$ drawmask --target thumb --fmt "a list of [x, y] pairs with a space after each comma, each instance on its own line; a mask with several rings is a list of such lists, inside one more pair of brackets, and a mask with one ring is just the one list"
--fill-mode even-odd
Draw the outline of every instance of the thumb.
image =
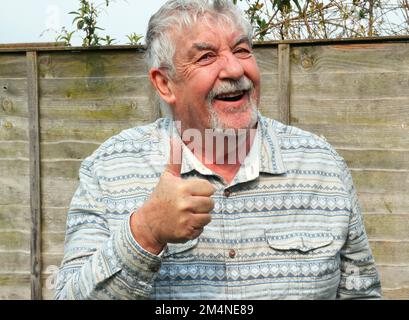
[[168, 163], [165, 169], [168, 172], [175, 176], [179, 177], [180, 175], [182, 163], [182, 144], [181, 140], [173, 137], [171, 137], [170, 140], [170, 151]]

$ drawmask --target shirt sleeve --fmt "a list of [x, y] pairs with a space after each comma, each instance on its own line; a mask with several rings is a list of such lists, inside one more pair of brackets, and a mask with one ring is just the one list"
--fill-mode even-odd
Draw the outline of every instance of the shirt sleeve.
[[130, 214], [114, 230], [110, 230], [105, 214], [105, 209], [103, 197], [100, 186], [92, 169], [94, 163], [91, 155], [82, 164], [80, 170], [80, 184], [72, 200], [67, 216], [66, 237], [65, 241], [64, 256], [57, 278], [55, 294], [55, 299], [144, 299], [149, 298], [155, 277], [161, 265], [161, 258], [146, 251], [134, 240], [130, 228]]
[[381, 285], [379, 276], [371, 250], [365, 229], [363, 220], [351, 174], [344, 160], [341, 157], [340, 161], [342, 170], [342, 176], [343, 182], [348, 192], [351, 203], [351, 213], [346, 241], [340, 252], [341, 260], [341, 278], [337, 293], [337, 299], [381, 299]]

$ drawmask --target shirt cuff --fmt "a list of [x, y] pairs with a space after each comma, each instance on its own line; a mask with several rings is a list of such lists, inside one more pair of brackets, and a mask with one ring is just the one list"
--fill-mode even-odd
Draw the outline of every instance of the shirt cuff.
[[166, 250], [167, 246], [164, 247], [160, 253], [156, 255], [151, 253], [143, 248], [135, 239], [133, 236], [131, 229], [131, 219], [132, 213], [128, 216], [127, 221], [127, 234], [130, 235], [130, 238], [133, 243], [137, 249], [141, 251], [145, 254], [150, 256], [153, 258], [155, 258], [156, 257], [161, 259], [163, 255]]
[[155, 255], [147, 251], [139, 245], [133, 236], [130, 227], [130, 214], [121, 224], [120, 228], [114, 243], [114, 249], [119, 258], [119, 259], [129, 272], [135, 272], [139, 278], [141, 278], [146, 281], [152, 281], [155, 275], [156, 275], [160, 268], [162, 260], [163, 251], [157, 255]]

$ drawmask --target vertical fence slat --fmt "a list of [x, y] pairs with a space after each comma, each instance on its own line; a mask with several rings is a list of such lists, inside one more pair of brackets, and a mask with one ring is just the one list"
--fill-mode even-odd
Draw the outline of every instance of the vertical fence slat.
[[31, 239], [30, 243], [31, 261], [31, 299], [38, 300], [42, 299], [41, 290], [41, 200], [40, 177], [40, 143], [39, 120], [38, 78], [37, 55], [37, 51], [29, 51], [26, 53], [27, 61], [27, 79], [28, 99], [29, 121], [29, 146], [30, 168], [30, 196], [31, 218]]
[[278, 47], [278, 98], [279, 118], [278, 120], [285, 124], [290, 124], [290, 44], [279, 44]]

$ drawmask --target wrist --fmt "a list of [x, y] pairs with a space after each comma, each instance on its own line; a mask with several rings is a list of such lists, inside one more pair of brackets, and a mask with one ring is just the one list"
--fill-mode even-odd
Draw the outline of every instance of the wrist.
[[156, 239], [156, 238], [153, 234], [152, 229], [146, 221], [145, 222], [144, 216], [143, 209], [141, 208], [136, 211], [132, 213], [130, 220], [130, 228], [133, 236], [136, 242], [145, 250], [151, 253], [156, 255], [160, 253], [163, 249], [167, 243], [162, 243]]

